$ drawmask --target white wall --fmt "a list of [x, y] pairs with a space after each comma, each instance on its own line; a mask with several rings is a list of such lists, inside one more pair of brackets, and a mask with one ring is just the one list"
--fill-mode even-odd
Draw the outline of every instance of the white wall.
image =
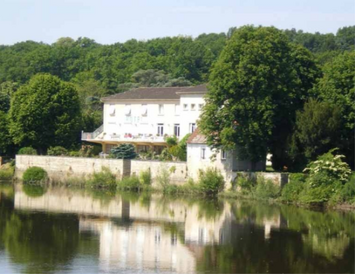
[[[173, 135], [174, 133], [174, 123], [179, 123], [180, 119], [179, 116], [175, 115], [175, 104], [179, 104], [179, 101], [167, 101], [156, 103], [147, 103], [147, 101], [140, 101], [142, 102], [126, 103], [104, 103], [104, 132], [109, 135], [114, 133], [122, 135], [129, 133], [134, 135], [141, 134], [152, 134], [155, 136], [157, 133], [157, 124], [164, 124], [164, 134]], [[125, 113], [125, 108], [126, 104], [129, 104], [131, 109], [131, 113], [128, 117]], [[142, 105], [147, 104], [147, 116], [142, 116]], [[109, 111], [110, 105], [115, 105], [115, 115], [110, 115]], [[159, 115], [159, 104], [164, 105], [164, 111], [163, 115]]]
[[[196, 124], [201, 112], [198, 106], [205, 103], [202, 94], [182, 94], [180, 100], [165, 100], [147, 101], [148, 100], [137, 101], [139, 100], [123, 102], [106, 102], [104, 105], [104, 132], [108, 135], [115, 133], [122, 136], [126, 133], [131, 133], [132, 135], [143, 134], [152, 134], [155, 136], [157, 133], [157, 124], [164, 124], [164, 134], [174, 135], [174, 124], [180, 124], [180, 139], [189, 133], [189, 124], [194, 123]], [[125, 113], [125, 106], [128, 104], [131, 108], [131, 115], [127, 116]], [[142, 116], [142, 105], [147, 105], [147, 117]], [[114, 105], [116, 114], [112, 115], [109, 114], [110, 105]], [[164, 115], [159, 115], [159, 106], [160, 104], [164, 105]], [[180, 105], [180, 112], [176, 113], [175, 109], [175, 105]], [[188, 105], [187, 111], [183, 109], [184, 103]], [[190, 109], [192, 104], [195, 104], [195, 110]]]
[[129, 171], [129, 167], [126, 167], [127, 161], [116, 159], [83, 158], [69, 157], [44, 156], [24, 155], [16, 155], [16, 178], [21, 179], [24, 172], [27, 168], [35, 166], [40, 167], [47, 171], [49, 178], [55, 181], [62, 182], [74, 178], [89, 178], [93, 173], [102, 171], [102, 167], [108, 167], [114, 175], [119, 179], [124, 175], [128, 175], [126, 170]]
[[[215, 160], [212, 162], [210, 158], [214, 153], [206, 144], [187, 144], [187, 157], [188, 175], [195, 180], [198, 180], [199, 170], [204, 170], [208, 168], [208, 167], [217, 168], [221, 173], [224, 177], [228, 184], [232, 179], [233, 159], [235, 159], [235, 156], [232, 151], [228, 151], [226, 155], [226, 159], [222, 160], [221, 155], [222, 155], [221, 151], [217, 152], [216, 155]], [[204, 147], [205, 151], [205, 159], [201, 159], [201, 152]]]
[[[180, 102], [181, 108], [181, 121], [180, 125], [181, 131], [181, 135], [183, 138], [186, 134], [191, 133], [189, 130], [189, 124], [192, 123], [196, 123], [199, 118], [201, 111], [199, 108], [199, 104], [205, 104], [205, 101], [203, 97], [203, 94], [184, 94], [182, 95], [181, 96]], [[195, 103], [195, 110], [191, 110], [191, 105]], [[184, 104], [187, 104], [188, 107], [187, 110], [184, 110]]]

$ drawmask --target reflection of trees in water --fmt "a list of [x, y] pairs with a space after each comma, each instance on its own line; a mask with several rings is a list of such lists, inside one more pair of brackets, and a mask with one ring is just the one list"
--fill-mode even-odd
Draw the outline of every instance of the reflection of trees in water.
[[48, 273], [59, 269], [69, 264], [76, 253], [78, 248], [79, 238], [79, 225], [78, 218], [72, 215], [59, 215], [53, 214], [18, 212], [13, 209], [13, 200], [0, 200], [0, 212], [1, 216], [0, 229], [0, 237], [3, 244], [12, 261], [17, 264], [24, 265], [24, 272], [43, 273]]
[[[276, 273], [280, 272], [307, 273], [322, 272], [327, 273], [354, 272], [354, 229], [355, 225], [354, 214], [334, 212], [318, 212], [286, 206], [275, 206], [246, 201], [232, 203], [232, 210], [236, 221], [232, 223], [232, 235], [230, 243], [225, 245], [209, 245], [201, 248], [197, 253], [197, 269], [201, 271], [224, 272], [230, 273], [239, 272]], [[272, 219], [276, 219], [277, 214], [280, 219], [280, 227], [273, 231], [269, 239], [265, 239], [264, 234], [263, 222]]]
[[285, 206], [281, 207], [282, 214], [287, 220], [289, 229], [296, 231], [302, 232], [303, 236], [302, 237], [304, 244], [306, 245], [314, 251], [325, 257], [329, 260], [335, 260], [342, 257], [347, 248], [355, 237], [355, 212], [336, 212], [334, 211], [320, 212]]

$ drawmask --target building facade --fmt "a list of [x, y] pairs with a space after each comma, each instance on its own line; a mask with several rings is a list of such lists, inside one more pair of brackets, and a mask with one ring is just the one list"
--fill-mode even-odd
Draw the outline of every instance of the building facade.
[[113, 147], [123, 143], [130, 143], [136, 146], [138, 151], [152, 149], [158, 152], [162, 150], [166, 145], [165, 138], [169, 136], [177, 136], [179, 140], [187, 134], [192, 133], [196, 128], [196, 123], [205, 102], [203, 97], [207, 91], [205, 84], [191, 87], [145, 88], [139, 88], [107, 97], [101, 99], [104, 103], [103, 118], [103, 125], [94, 132], [82, 132], [82, 140], [90, 142], [102, 144], [104, 153], [108, 153]]

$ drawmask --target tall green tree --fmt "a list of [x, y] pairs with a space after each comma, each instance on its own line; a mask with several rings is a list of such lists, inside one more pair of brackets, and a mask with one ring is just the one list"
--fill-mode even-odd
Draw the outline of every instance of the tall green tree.
[[338, 147], [342, 153], [346, 156], [346, 160], [354, 170], [354, 141], [355, 119], [355, 52], [344, 52], [344, 53], [333, 59], [333, 62], [329, 63], [324, 66], [324, 76], [320, 79], [315, 88], [315, 92], [319, 99], [339, 108], [341, 113], [340, 129], [337, 133], [339, 142]]
[[292, 138], [292, 142], [290, 147], [290, 151], [293, 162], [291, 169], [301, 171], [306, 165], [308, 163], [314, 160], [319, 156], [327, 152], [331, 149], [341, 146], [341, 141], [339, 138], [338, 134], [341, 129], [341, 115], [340, 108], [327, 102], [322, 102], [315, 99], [311, 99], [305, 103], [303, 111], [297, 111], [296, 126]]
[[[206, 100], [206, 105], [203, 111], [199, 125], [202, 131], [207, 137], [208, 144], [215, 148], [233, 148], [237, 146], [241, 157], [250, 159], [254, 162], [265, 159], [266, 154], [270, 149], [272, 153], [278, 146], [285, 147], [286, 137], [291, 135], [296, 111], [302, 107], [308, 91], [312, 86], [319, 72], [310, 53], [305, 49], [291, 45], [285, 35], [274, 27], [257, 27], [247, 26], [235, 30], [212, 70], [209, 83], [209, 90]], [[278, 160], [278, 167], [283, 165]], [[285, 153], [281, 152], [281, 159]]]
[[31, 146], [37, 149], [41, 153], [46, 152], [47, 148], [51, 146], [62, 146], [67, 147], [72, 145], [79, 139], [81, 126], [81, 115], [79, 99], [77, 92], [73, 85], [62, 81], [57, 77], [46, 74], [40, 74], [33, 77], [28, 84], [21, 86], [12, 98], [9, 116], [10, 122], [9, 128], [14, 143], [23, 146]]

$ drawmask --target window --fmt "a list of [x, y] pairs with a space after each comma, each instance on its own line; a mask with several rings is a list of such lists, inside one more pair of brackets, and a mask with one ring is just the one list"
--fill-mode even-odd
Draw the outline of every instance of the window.
[[222, 150], [221, 153], [221, 160], [226, 160], [227, 156], [227, 152], [224, 150]]
[[109, 105], [109, 115], [111, 116], [115, 116], [115, 105]]
[[188, 110], [188, 104], [183, 104], [183, 110], [186, 111]]
[[194, 111], [196, 110], [196, 105], [195, 104], [191, 104], [191, 110]]
[[203, 106], [203, 104], [199, 104], [198, 106], [198, 110], [202, 110]]
[[148, 109], [146, 104], [142, 104], [142, 109], [141, 107], [142, 113], [141, 112], [142, 116], [147, 116], [147, 111]]
[[164, 134], [164, 124], [158, 124], [158, 133], [157, 131], [158, 136], [163, 136]]
[[174, 135], [178, 137], [180, 136], [180, 124], [174, 124]]
[[159, 107], [159, 115], [164, 115], [164, 105], [160, 104]]
[[180, 115], [181, 109], [180, 105], [179, 104], [175, 104], [175, 115], [178, 115], [176, 116]]
[[193, 133], [194, 132], [196, 128], [196, 124], [194, 123], [190, 123], [189, 126], [189, 133]]
[[131, 114], [131, 105], [127, 104], [126, 106], [125, 104], [125, 114], [126, 116], [130, 116]]
[[201, 159], [206, 159], [206, 148], [201, 148]]

